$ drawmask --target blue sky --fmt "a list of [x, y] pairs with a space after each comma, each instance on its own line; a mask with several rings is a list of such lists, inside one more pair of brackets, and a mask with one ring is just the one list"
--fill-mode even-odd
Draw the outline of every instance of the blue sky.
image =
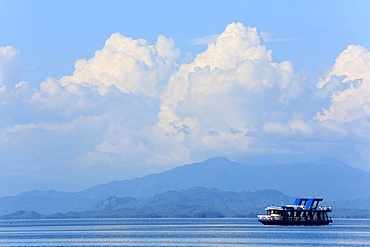
[[75, 188], [121, 179], [131, 178], [216, 156], [224, 156], [234, 160], [247, 155], [282, 155], [299, 160], [313, 160], [320, 157], [335, 157], [357, 168], [370, 170], [369, 120], [370, 110], [370, 54], [369, 1], [148, 1], [10, 1], [2, 0], [0, 12], [0, 175], [7, 178], [18, 176], [36, 180], [55, 180], [77, 184]]

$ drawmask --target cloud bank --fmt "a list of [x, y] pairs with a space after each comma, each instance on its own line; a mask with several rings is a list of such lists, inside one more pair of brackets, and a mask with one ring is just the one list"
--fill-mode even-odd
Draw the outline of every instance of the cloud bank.
[[271, 50], [261, 42], [261, 35], [256, 28], [247, 27], [240, 23], [231, 23], [216, 39], [212, 38], [206, 50], [198, 54], [191, 63], [178, 64], [180, 52], [172, 39], [159, 35], [154, 45], [143, 39], [133, 39], [118, 33], [113, 34], [92, 58], [76, 60], [74, 74], [56, 78], [47, 78], [36, 88], [31, 88], [27, 83], [19, 80], [18, 51], [12, 46], [0, 48], [0, 112], [2, 116], [0, 126], [0, 145], [2, 172], [8, 174], [51, 174], [56, 172], [72, 179], [72, 174], [120, 179], [215, 156], [226, 156], [232, 159], [251, 154], [280, 154], [303, 155], [312, 158], [337, 153], [345, 161], [354, 160], [359, 167], [370, 169], [365, 165], [370, 159], [370, 140], [362, 137], [369, 129], [368, 119], [370, 112], [370, 55], [367, 49], [358, 45], [351, 45], [338, 56], [330, 71], [317, 81], [316, 86], [310, 84], [303, 75], [296, 71], [290, 61], [275, 61]]

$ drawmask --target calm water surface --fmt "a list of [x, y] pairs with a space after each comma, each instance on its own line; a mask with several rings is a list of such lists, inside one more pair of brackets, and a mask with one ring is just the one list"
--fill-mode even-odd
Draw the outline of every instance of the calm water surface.
[[329, 226], [264, 226], [255, 219], [70, 219], [68, 220], [0, 220], [0, 246], [81, 246], [227, 246], [338, 246], [370, 246], [370, 219], [334, 219], [334, 223]]

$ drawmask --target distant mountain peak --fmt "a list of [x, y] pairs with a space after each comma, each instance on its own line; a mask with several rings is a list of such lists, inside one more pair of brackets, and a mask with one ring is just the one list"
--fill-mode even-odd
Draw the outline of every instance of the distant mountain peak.
[[[186, 165], [186, 166], [203, 165], [219, 165], [230, 164], [234, 163], [234, 162], [224, 157], [215, 157], [207, 159], [206, 160], [190, 164]], [[174, 169], [178, 168], [177, 166], [176, 168], [172, 168]]]
[[202, 162], [231, 162], [230, 160], [225, 157], [221, 157], [221, 156], [219, 157], [214, 157], [207, 159], [204, 161]]

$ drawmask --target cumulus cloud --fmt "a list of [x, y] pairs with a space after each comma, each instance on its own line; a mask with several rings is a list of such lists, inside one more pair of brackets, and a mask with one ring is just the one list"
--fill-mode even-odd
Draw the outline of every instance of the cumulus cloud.
[[[119, 34], [113, 34], [107, 41], [102, 50], [98, 50], [93, 58], [88, 60], [83, 59], [76, 62], [76, 70], [72, 76], [66, 76], [59, 79], [47, 78], [39, 84], [39, 88], [33, 88], [21, 106], [16, 102], [1, 109], [6, 117], [1, 119], [0, 139], [2, 162], [8, 169], [12, 170], [19, 164], [37, 164], [45, 169], [50, 165], [66, 167], [66, 171], [72, 167], [93, 167], [100, 171], [119, 166], [121, 171], [129, 164], [140, 164], [145, 163], [146, 156], [150, 156], [153, 152], [148, 152], [145, 146], [150, 144], [151, 133], [146, 130], [156, 123], [159, 106], [158, 91], [162, 89], [167, 81], [170, 73], [176, 68], [176, 60], [179, 55], [179, 50], [175, 48], [173, 40], [160, 35], [154, 46], [142, 39], [134, 40], [123, 36]], [[5, 65], [9, 64], [10, 59], [18, 56], [18, 52], [13, 48], [2, 49]], [[29, 83], [20, 81], [12, 87], [20, 92], [27, 87]], [[12, 158], [17, 150], [23, 150], [16, 158]], [[3, 69], [5, 74], [10, 72], [9, 66]], [[12, 97], [16, 94], [6, 91], [8, 97]], [[7, 84], [0, 84], [6, 88], [10, 84], [7, 78]], [[16, 115], [16, 119], [10, 120], [11, 115]], [[119, 172], [114, 175], [119, 177]]]
[[[368, 146], [370, 142], [368, 135], [370, 128], [369, 122], [370, 116], [370, 52], [364, 47], [360, 45], [349, 45], [344, 51], [339, 54], [330, 70], [321, 78], [318, 80], [316, 96], [321, 99], [321, 106], [314, 118], [322, 133], [327, 138], [324, 140], [335, 140], [336, 147], [346, 147], [347, 160], [351, 164], [365, 169], [369, 169], [369, 160]], [[316, 135], [320, 134], [317, 131]]]
[[320, 89], [320, 95], [329, 96], [331, 101], [328, 108], [323, 108], [321, 112], [318, 113], [316, 117], [319, 121], [332, 120], [342, 123], [351, 122], [370, 117], [370, 52], [364, 47], [357, 45], [349, 45], [337, 58], [332, 68], [325, 77], [321, 78], [317, 85]]
[[31, 100], [32, 102], [37, 104], [41, 109], [46, 110], [53, 113], [53, 115], [72, 115], [85, 114], [89, 109], [94, 108], [99, 101], [97, 95], [97, 93], [94, 87], [92, 88], [87, 86], [73, 85], [62, 86], [60, 82], [53, 78], [47, 78], [42, 82], [40, 84], [40, 88], [32, 95]]
[[142, 39], [135, 40], [124, 36], [118, 33], [114, 33], [106, 42], [104, 47], [96, 52], [94, 57], [90, 59], [80, 59], [75, 64], [75, 70], [72, 76], [66, 76], [60, 79], [62, 85], [68, 88], [72, 84], [84, 84], [96, 86], [102, 95], [106, 94], [111, 87], [117, 87], [122, 93], [127, 93], [156, 96], [162, 88], [168, 77], [176, 67], [176, 60], [181, 52], [176, 48], [173, 40], [160, 35], [157, 40], [155, 45], [150, 45], [146, 40]]
[[[335, 151], [338, 146], [343, 150], [350, 148], [358, 150], [363, 158], [370, 157], [367, 145], [354, 147], [355, 136], [366, 136], [370, 128], [368, 123], [370, 95], [369, 51], [360, 46], [350, 46], [340, 54], [330, 71], [318, 82], [316, 91], [309, 91], [304, 78], [294, 70], [291, 61], [274, 61], [273, 52], [264, 45], [263, 38], [256, 28], [247, 27], [240, 23], [231, 23], [216, 37], [196, 41], [209, 43], [207, 49], [195, 57], [191, 63], [176, 65], [180, 53], [173, 40], [160, 35], [154, 45], [143, 39], [133, 39], [115, 32], [106, 42], [103, 48], [97, 51], [92, 58], [77, 60], [73, 75], [56, 78], [47, 78], [36, 88], [31, 89], [27, 82], [20, 81], [17, 67], [18, 51], [12, 47], [0, 48], [0, 95], [3, 102], [7, 94], [7, 103], [11, 98], [13, 106], [0, 104], [2, 116], [0, 130], [0, 147], [3, 164], [15, 167], [37, 164], [41, 168], [49, 167], [51, 163], [55, 166], [66, 167], [66, 172], [91, 170], [106, 171], [117, 179], [125, 178], [126, 173], [143, 174], [151, 167], [172, 166], [216, 156], [239, 157], [246, 153], [260, 152], [324, 154], [328, 150]], [[13, 156], [21, 150], [20, 155]]]
[[[78, 167], [90, 167], [113, 166], [124, 163], [147, 165], [152, 164], [178, 164], [208, 157], [212, 155], [232, 155], [236, 152], [243, 152], [249, 149], [256, 135], [264, 129], [266, 133], [292, 134], [298, 131], [308, 131], [308, 127], [297, 120], [289, 122], [288, 105], [300, 94], [301, 84], [289, 61], [275, 62], [271, 51], [261, 44], [261, 38], [256, 28], [246, 27], [240, 23], [229, 24], [223, 33], [208, 39], [209, 44], [206, 51], [197, 55], [192, 63], [177, 66], [176, 61], [180, 53], [173, 40], [160, 35], [153, 46], [143, 39], [136, 40], [116, 33], [109, 38], [102, 49], [98, 50], [92, 58], [77, 60], [73, 75], [60, 78], [46, 78], [28, 101], [35, 106], [31, 123], [14, 125], [5, 131], [8, 140], [38, 133], [35, 146], [42, 146], [41, 141], [51, 139], [60, 140], [59, 145], [66, 145], [65, 138], [78, 139], [77, 144], [73, 146], [76, 151], [69, 152], [70, 163]], [[24, 88], [28, 83], [18, 83], [17, 88]], [[27, 148], [24, 142], [20, 141], [18, 148]], [[289, 127], [280, 127], [285, 123], [289, 123]], [[263, 125], [270, 120], [270, 125]]]
[[[209, 44], [206, 51], [197, 55], [193, 63], [187, 64], [182, 64], [177, 72], [171, 76], [167, 87], [161, 96], [162, 100], [160, 110], [158, 128], [164, 131], [167, 135], [177, 139], [194, 152], [207, 149], [219, 152], [242, 152], [248, 150], [251, 139], [248, 133], [260, 131], [265, 121], [272, 120], [281, 121], [281, 118], [271, 119], [271, 115], [276, 116], [289, 102], [300, 94], [301, 83], [294, 71], [290, 62], [286, 61], [278, 63], [273, 61], [272, 51], [261, 44], [261, 40], [256, 28], [245, 27], [242, 23], [233, 23], [228, 25], [223, 33], [219, 35], [215, 43]], [[294, 124], [300, 128], [305, 128], [298, 124]]]
[[[74, 124], [73, 118], [84, 117], [79, 119], [78, 123], [98, 118], [100, 128], [90, 128], [82, 131], [81, 140], [90, 140], [72, 160], [75, 166], [99, 167], [104, 163], [109, 166], [125, 163], [132, 163], [144, 165], [155, 164], [177, 164], [208, 157], [212, 155], [232, 155], [248, 151], [255, 140], [255, 133], [260, 133], [264, 129], [266, 133], [292, 134], [311, 130], [300, 120], [289, 121], [290, 113], [286, 112], [291, 101], [301, 94], [302, 82], [297, 76], [290, 61], [274, 62], [271, 51], [261, 44], [260, 36], [256, 28], [246, 27], [240, 23], [233, 23], [226, 27], [225, 31], [217, 37], [214, 43], [210, 43], [206, 51], [197, 55], [193, 62], [177, 67], [175, 62], [179, 54], [172, 40], [160, 35], [155, 45], [151, 45], [143, 39], [134, 40], [117, 33], [112, 35], [106, 42], [104, 47], [96, 52], [94, 58], [77, 60], [73, 75], [63, 77], [59, 80], [48, 78], [40, 84], [39, 90], [33, 94], [32, 101], [64, 123], [55, 128], [68, 129], [61, 126]], [[287, 121], [289, 126], [281, 127]], [[52, 132], [58, 137], [58, 131]], [[73, 128], [69, 127], [71, 136]], [[264, 125], [268, 120], [272, 123]]]

